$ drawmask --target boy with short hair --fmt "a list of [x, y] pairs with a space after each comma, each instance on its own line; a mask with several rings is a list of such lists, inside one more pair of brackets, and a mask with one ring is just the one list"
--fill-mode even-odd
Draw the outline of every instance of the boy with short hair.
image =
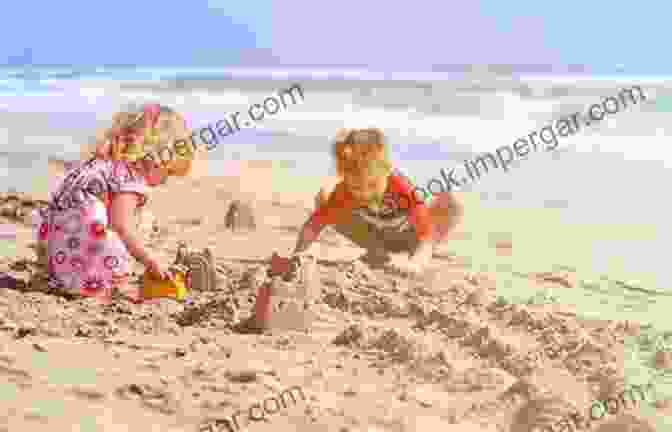
[[334, 229], [368, 252], [366, 256], [372, 263], [389, 261], [389, 253], [407, 252], [411, 255], [408, 265], [400, 270], [409, 273], [420, 273], [431, 259], [434, 245], [445, 238], [461, 219], [463, 212], [462, 206], [451, 192], [438, 193], [429, 207], [417, 199], [413, 192], [413, 185], [394, 168], [389, 159], [387, 143], [383, 132], [376, 128], [363, 129], [340, 129], [333, 146], [333, 155], [336, 160], [337, 173], [342, 180], [330, 190], [321, 189], [316, 196], [316, 209], [304, 225], [299, 235], [294, 254], [299, 254], [307, 250], [318, 237], [323, 228], [328, 225], [333, 225]]

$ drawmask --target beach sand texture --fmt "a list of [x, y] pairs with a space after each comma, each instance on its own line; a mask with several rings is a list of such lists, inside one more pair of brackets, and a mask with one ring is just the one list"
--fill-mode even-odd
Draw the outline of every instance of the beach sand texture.
[[[297, 232], [313, 205], [313, 195], [286, 190], [283, 194], [264, 193], [273, 180], [272, 162], [240, 162], [239, 178], [205, 175], [175, 181], [151, 193], [149, 208], [160, 228], [158, 235], [146, 236], [149, 247], [169, 264], [181, 239], [194, 248], [213, 247], [220, 277], [217, 290], [210, 293], [194, 293], [192, 304], [178, 304], [167, 299], [156, 304], [134, 305], [121, 301], [107, 307], [90, 300], [70, 300], [39, 292], [0, 288], [0, 431], [197, 431], [209, 419], [224, 418], [293, 386], [301, 386], [307, 398], [259, 421], [240, 424], [251, 431], [388, 431], [529, 432], [560, 420], [573, 408], [583, 413], [604, 389], [631, 376], [626, 368], [633, 338], [645, 330], [631, 321], [584, 316], [577, 305], [550, 301], [525, 304], [502, 300], [514, 285], [529, 297], [540, 290], [554, 294], [586, 291], [584, 276], [571, 268], [549, 268], [535, 259], [535, 248], [526, 251], [525, 240], [487, 224], [493, 214], [479, 208], [477, 199], [466, 193], [467, 222], [438, 250], [423, 277], [406, 279], [383, 270], [370, 270], [352, 262], [363, 252], [332, 233], [324, 233], [317, 246], [320, 297], [315, 308], [317, 319], [310, 332], [273, 331], [263, 335], [242, 335], [232, 330], [232, 324], [250, 314], [255, 295], [255, 276], [274, 250], [284, 255], [292, 249]], [[2, 220], [16, 225], [16, 254], [1, 257], [1, 270], [26, 281], [33, 254], [29, 247], [33, 236], [30, 227], [6, 217]], [[257, 221], [256, 232], [230, 232], [224, 227], [227, 205], [236, 198], [252, 203]], [[671, 415], [672, 409], [662, 402], [654, 409], [642, 403], [628, 412], [649, 423]], [[62, 161], [50, 161], [50, 179], [62, 173]], [[538, 412], [522, 422], [520, 413], [534, 405]], [[608, 415], [594, 427], [626, 416]], [[525, 273], [510, 262], [527, 262]], [[44, 199], [46, 191], [35, 191], [35, 196]], [[629, 430], [612, 426], [609, 431]], [[538, 222], [540, 214], [528, 215]]]

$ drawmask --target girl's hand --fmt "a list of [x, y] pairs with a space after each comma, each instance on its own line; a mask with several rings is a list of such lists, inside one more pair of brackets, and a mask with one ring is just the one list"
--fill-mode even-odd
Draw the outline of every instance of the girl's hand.
[[146, 259], [144, 263], [146, 270], [152, 273], [156, 278], [163, 279], [172, 279], [172, 274], [164, 267], [154, 258], [150, 257], [150, 258]]

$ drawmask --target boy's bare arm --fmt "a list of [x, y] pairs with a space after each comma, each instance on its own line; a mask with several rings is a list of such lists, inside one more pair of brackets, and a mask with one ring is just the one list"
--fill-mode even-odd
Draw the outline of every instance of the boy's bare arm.
[[311, 223], [309, 218], [304, 224], [298, 236], [296, 245], [292, 254], [292, 255], [299, 254], [308, 250], [313, 243], [319, 236], [319, 235], [324, 227], [318, 227]]

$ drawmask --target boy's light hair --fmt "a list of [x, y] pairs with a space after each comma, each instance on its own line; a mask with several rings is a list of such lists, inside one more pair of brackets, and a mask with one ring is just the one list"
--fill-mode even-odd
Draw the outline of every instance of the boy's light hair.
[[333, 155], [336, 160], [336, 167], [338, 175], [342, 176], [346, 173], [360, 173], [373, 170], [372, 174], [382, 174], [381, 169], [388, 172], [391, 167], [388, 155], [388, 147], [384, 133], [379, 128], [368, 128], [364, 129], [338, 129], [332, 150]]

